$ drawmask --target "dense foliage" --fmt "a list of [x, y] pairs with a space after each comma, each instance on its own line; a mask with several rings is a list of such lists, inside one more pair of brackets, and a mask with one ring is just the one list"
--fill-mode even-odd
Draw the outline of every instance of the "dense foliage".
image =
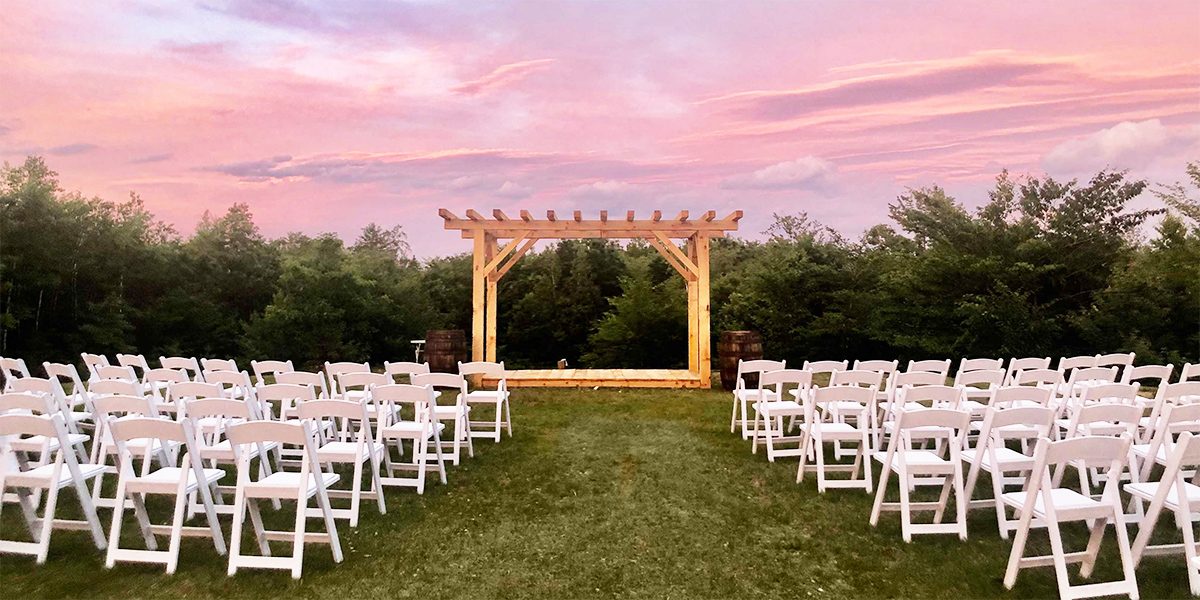
[[[970, 212], [938, 187], [908, 190], [891, 205], [892, 225], [877, 225], [857, 240], [848, 240], [801, 215], [777, 216], [765, 242], [715, 239], [712, 251], [714, 336], [723, 329], [753, 329], [763, 333], [769, 355], [796, 361], [809, 357], [834, 358], [1055, 355], [1136, 350], [1140, 362], [1195, 361], [1200, 357], [1200, 220], [1200, 166], [1189, 166], [1189, 182], [1155, 189], [1169, 209], [1146, 240], [1140, 232], [1162, 211], [1132, 210], [1129, 203], [1149, 186], [1117, 172], [1102, 172], [1086, 182], [1000, 176], [982, 207]], [[470, 329], [470, 258], [467, 254], [421, 262], [412, 258], [402, 230], [370, 224], [350, 247], [334, 235], [263, 238], [246, 205], [236, 204], [220, 217], [206, 216], [188, 239], [150, 215], [138, 196], [116, 204], [62, 190], [55, 175], [39, 157], [0, 170], [0, 355], [25, 357], [29, 363], [77, 358], [81, 352], [291, 359], [308, 366], [325, 360], [393, 360], [410, 356], [410, 340], [433, 328]], [[557, 243], [523, 258], [500, 284], [499, 353], [510, 366], [547, 366], [564, 357], [574, 366], [676, 367], [686, 362], [686, 317], [682, 281], [647, 245], [588, 240]]]

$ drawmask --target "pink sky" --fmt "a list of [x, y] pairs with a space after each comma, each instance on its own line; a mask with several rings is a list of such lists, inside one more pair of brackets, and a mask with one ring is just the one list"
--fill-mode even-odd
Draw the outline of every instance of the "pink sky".
[[802, 212], [852, 235], [886, 219], [887, 205], [908, 186], [941, 184], [971, 206], [1000, 170], [1078, 178], [1110, 166], [1161, 183], [1182, 179], [1186, 162], [1200, 157], [1200, 3], [998, 2], [320, 2], [211, 0], [197, 3], [119, 2], [31, 2], [7, 4], [0, 14], [0, 161], [19, 162], [27, 154], [43, 154], [68, 188], [118, 201], [137, 190], [157, 216], [189, 233], [205, 210], [221, 213], [233, 202], [248, 202], [265, 234], [334, 231], [351, 240], [366, 223], [403, 224], [418, 256], [449, 254], [468, 249], [455, 233], [442, 231], [436, 208], [529, 209], [746, 211], [742, 235], [756, 237], [774, 213]]

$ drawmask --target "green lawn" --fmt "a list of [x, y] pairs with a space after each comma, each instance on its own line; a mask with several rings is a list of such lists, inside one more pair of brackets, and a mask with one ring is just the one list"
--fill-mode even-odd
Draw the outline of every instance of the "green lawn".
[[[910, 545], [901, 541], [898, 514], [886, 512], [877, 530], [868, 525], [871, 498], [861, 491], [834, 490], [819, 496], [812, 478], [795, 485], [795, 462], [769, 463], [728, 430], [729, 406], [726, 393], [689, 391], [519, 391], [514, 396], [515, 437], [502, 443], [478, 442], [476, 457], [449, 472], [449, 486], [433, 485], [422, 498], [411, 491], [389, 491], [387, 516], [364, 502], [364, 517], [357, 530], [341, 527], [346, 560], [335, 566], [325, 546], [308, 546], [303, 579], [295, 583], [287, 572], [245, 570], [226, 578], [226, 563], [205, 539], [186, 539], [177, 574], [167, 577], [159, 567], [123, 564], [108, 572], [85, 532], [55, 531], [48, 563], [39, 567], [26, 557], [0, 556], [0, 596], [7, 598], [74, 597], [401, 597], [556, 598], [634, 596], [656, 598], [806, 597], [1057, 597], [1052, 569], [1025, 570], [1012, 593], [1004, 591], [1001, 581], [1010, 546], [996, 534], [994, 516], [988, 511], [973, 511], [968, 543], [951, 536], [917, 536]], [[1181, 557], [1147, 557], [1138, 572], [1142, 598], [1187, 597], [1186, 574]], [[1110, 532], [1095, 579], [1111, 578], [1119, 571]], [[20, 527], [11, 506], [1, 524], [8, 538]], [[1049, 546], [1044, 534], [1035, 535], [1030, 547], [1044, 553]], [[286, 513], [271, 516], [278, 527], [290, 520]], [[59, 505], [71, 506], [75, 499], [67, 495]]]

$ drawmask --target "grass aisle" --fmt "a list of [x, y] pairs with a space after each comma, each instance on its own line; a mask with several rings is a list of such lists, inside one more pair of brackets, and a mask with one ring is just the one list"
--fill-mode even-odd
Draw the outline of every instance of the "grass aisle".
[[[728, 431], [728, 396], [718, 392], [519, 391], [514, 398], [515, 437], [500, 444], [479, 440], [475, 458], [450, 471], [450, 486], [433, 485], [423, 497], [400, 491], [388, 492], [388, 515], [378, 515], [373, 504], [363, 503], [364, 517], [357, 530], [341, 527], [346, 561], [335, 566], [324, 546], [308, 545], [303, 581], [293, 582], [287, 573], [245, 570], [227, 579], [225, 562], [204, 539], [186, 539], [177, 575], [166, 577], [161, 568], [126, 564], [108, 571], [84, 532], [56, 531], [48, 564], [40, 567], [25, 557], [0, 556], [0, 590], [9, 598], [74, 597], [233, 597], [296, 596], [343, 599], [352, 597], [549, 598], [632, 596], [652, 598], [802, 597], [1057, 597], [1052, 570], [1025, 571], [1011, 594], [1000, 584], [1010, 545], [996, 535], [994, 517], [986, 511], [972, 512], [969, 542], [950, 536], [921, 536], [911, 544], [901, 542], [898, 515], [885, 513], [879, 529], [868, 527], [870, 497], [847, 489], [817, 495], [813, 479], [796, 486], [794, 461], [769, 464]], [[1182, 557], [1151, 557], [1138, 570], [1143, 598], [1188, 596]], [[1095, 578], [1110, 578], [1119, 571], [1109, 534]], [[4, 510], [5, 537], [13, 535], [17, 510]], [[1042, 553], [1049, 544], [1036, 535], [1032, 546]], [[290, 520], [286, 514], [271, 516], [281, 528]]]

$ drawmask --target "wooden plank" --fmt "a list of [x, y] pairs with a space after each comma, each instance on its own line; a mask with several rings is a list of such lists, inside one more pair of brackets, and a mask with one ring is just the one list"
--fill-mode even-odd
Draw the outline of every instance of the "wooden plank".
[[698, 234], [696, 246], [697, 265], [699, 270], [697, 285], [698, 289], [698, 322], [699, 352], [698, 363], [701, 386], [707, 389], [711, 386], [711, 340], [710, 321], [711, 317], [710, 294], [710, 249], [709, 238]]
[[574, 209], [573, 214], [574, 221], [579, 222], [583, 221], [582, 220], [582, 214], [581, 210], [575, 210]]
[[486, 264], [486, 234], [482, 231], [477, 231], [474, 236], [472, 284], [472, 361], [484, 361], [485, 323], [485, 275], [484, 268]]
[[485, 220], [480, 213], [473, 209], [468, 209], [466, 212], [468, 218], [473, 221], [480, 222], [485, 221]]
[[493, 217], [498, 221], [506, 221], [511, 220], [507, 216], [502, 210], [498, 209], [493, 209]]
[[662, 242], [656, 238], [651, 238], [646, 241], [665, 259], [667, 263], [675, 270], [688, 281], [696, 280], [697, 274], [683, 264], [665, 248]]
[[725, 231], [716, 229], [709, 230], [667, 222], [660, 223], [658, 229], [651, 227], [624, 228], [616, 229], [611, 226], [616, 223], [611, 221], [606, 228], [599, 221], [578, 223], [571, 221], [560, 221], [557, 225], [570, 225], [571, 227], [550, 228], [542, 227], [516, 227], [507, 225], [516, 221], [512, 221], [485, 228], [462, 228], [460, 232], [463, 239], [473, 239], [475, 231], [482, 231], [501, 239], [511, 239], [525, 234], [544, 239], [576, 239], [589, 238], [612, 239], [645, 239], [654, 237], [653, 232], [657, 230], [674, 239], [684, 239], [701, 232], [710, 238], [726, 237]]
[[675, 220], [681, 223], [688, 221], [689, 213], [687, 210], [683, 210], [677, 215]]
[[522, 209], [520, 212], [520, 216], [523, 221], [528, 222], [532, 222], [533, 218], [529, 210]]
[[554, 210], [547, 210], [546, 212], [546, 216], [548, 221], [553, 222], [557, 221], [557, 218]]
[[659, 232], [655, 232], [656, 237], [667, 251], [668, 251], [689, 271], [694, 275], [699, 274], [696, 266], [675, 244], [672, 240], [665, 235]]
[[[496, 362], [497, 322], [497, 282], [486, 275], [492, 270], [485, 266], [485, 345], [484, 360]], [[495, 262], [502, 257], [496, 256], [498, 245], [494, 238], [488, 237], [486, 245], [486, 253], [485, 258], [491, 263]], [[513, 240], [507, 245], [511, 249], [517, 244], [518, 240]]]
[[[516, 370], [506, 372], [506, 379], [510, 387], [595, 387], [618, 388], [699, 388], [701, 383], [700, 379], [696, 374], [683, 370], [645, 369], [569, 369], [565, 370]], [[495, 379], [484, 379], [484, 385], [495, 385]]]
[[439, 208], [438, 215], [447, 221], [447, 228], [449, 228], [449, 221], [459, 221], [460, 219], [447, 209], [443, 208]]
[[608, 219], [608, 211], [606, 210], [601, 210], [600, 213], [600, 221], [603, 223], [607, 223]]
[[739, 221], [743, 216], [743, 210], [736, 210], [728, 216], [726, 218], [727, 221], [730, 221], [735, 223]]
[[489, 256], [489, 260], [484, 269], [484, 274], [487, 275], [493, 272], [497, 266], [528, 238], [530, 234], [527, 233], [508, 242], [505, 247], [493, 256]]
[[656, 222], [660, 222], [661, 220], [662, 215], [662, 211], [660, 210], [654, 210], [652, 214], [652, 221]]
[[[698, 340], [698, 285], [696, 281], [688, 280], [686, 284], [687, 299], [688, 345], [688, 371], [699, 375], [698, 362], [699, 353]], [[689, 258], [692, 262], [696, 263], [696, 243], [694, 238], [689, 238], [686, 247]]]
[[716, 211], [710, 210], [704, 213], [703, 221], [707, 222], [712, 222], [716, 217]]
[[627, 210], [626, 221], [629, 222], [633, 222], [635, 219], [635, 211], [631, 210], [629, 210], [628, 212]]
[[519, 249], [513, 254], [511, 258], [490, 275], [494, 280], [499, 281], [533, 246], [538, 241], [535, 237], [526, 240]]

